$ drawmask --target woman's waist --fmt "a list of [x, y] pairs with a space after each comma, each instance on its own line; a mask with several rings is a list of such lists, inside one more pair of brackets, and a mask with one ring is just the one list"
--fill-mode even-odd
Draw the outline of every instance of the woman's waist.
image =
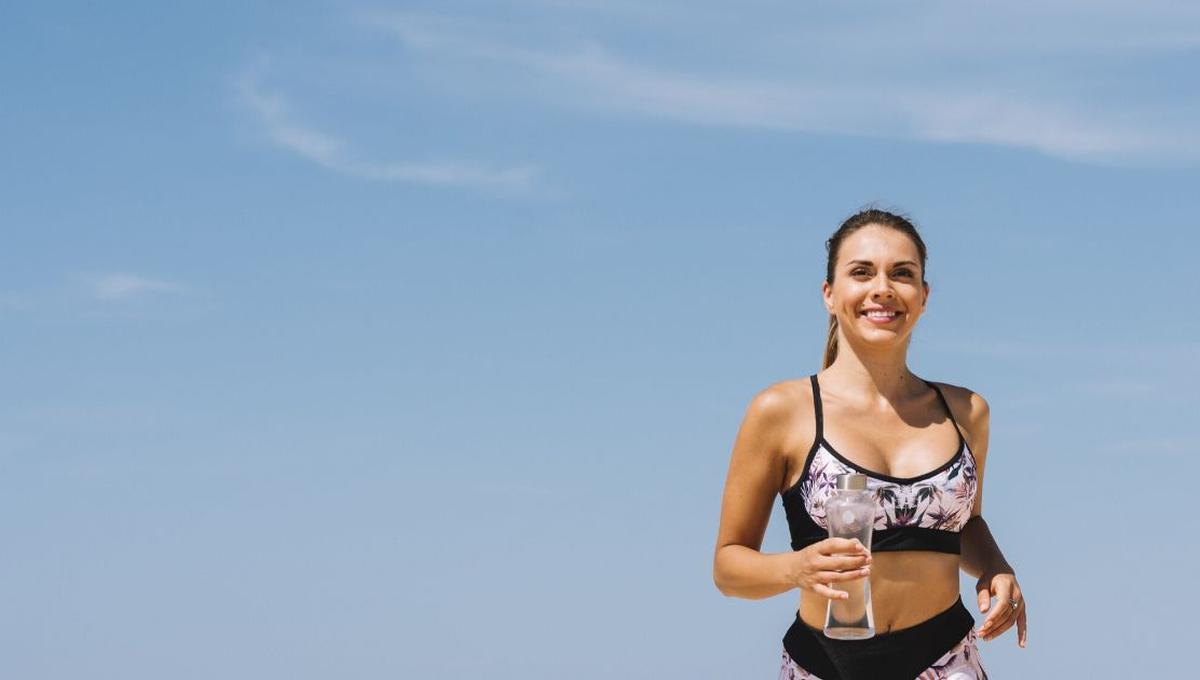
[[[901, 578], [889, 577], [885, 570], [879, 570], [873, 565], [870, 580], [872, 606], [874, 622], [877, 633], [907, 628], [923, 622], [950, 608], [961, 597], [957, 569], [951, 574], [928, 573], [919, 578]], [[799, 610], [802, 621], [815, 628], [823, 627], [829, 599], [808, 591], [803, 591]], [[834, 582], [830, 586], [839, 590], [839, 582]]]
[[965, 639], [969, 639], [975, 620], [959, 596], [946, 608], [913, 625], [886, 631], [876, 625], [876, 635], [866, 639], [838, 639], [826, 637], [821, 629], [796, 618], [781, 640], [789, 656], [815, 674], [827, 678], [870, 678], [874, 680], [907, 680], [917, 676]]

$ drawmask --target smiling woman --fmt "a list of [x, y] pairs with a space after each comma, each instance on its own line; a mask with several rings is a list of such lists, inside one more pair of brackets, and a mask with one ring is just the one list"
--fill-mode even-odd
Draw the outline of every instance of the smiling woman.
[[[925, 278], [926, 245], [907, 218], [872, 208], [848, 218], [827, 242], [828, 258], [823, 297], [830, 319], [822, 370], [803, 379], [780, 381], [761, 391], [750, 403], [735, 441], [724, 492], [714, 563], [714, 582], [724, 595], [759, 599], [798, 589], [801, 597], [794, 621], [784, 636], [780, 677], [816, 680], [910, 680], [915, 677], [986, 679], [976, 644], [977, 636], [990, 640], [1016, 624], [1020, 647], [1025, 645], [1026, 605], [1013, 571], [997, 547], [981, 514], [988, 431], [988, 405], [982, 396], [962, 387], [925, 380], [908, 370], [907, 351], [916, 324], [926, 308], [931, 288]], [[829, 537], [824, 508], [840, 474], [863, 474], [877, 506], [870, 549], [855, 540]], [[830, 639], [822, 631], [829, 601], [849, 597], [837, 584], [850, 585], [869, 578], [876, 634], [861, 640]], [[792, 552], [765, 555], [760, 548], [776, 493], [781, 497], [792, 540]], [[959, 594], [959, 569], [977, 578], [978, 607], [989, 616], [979, 630]]]

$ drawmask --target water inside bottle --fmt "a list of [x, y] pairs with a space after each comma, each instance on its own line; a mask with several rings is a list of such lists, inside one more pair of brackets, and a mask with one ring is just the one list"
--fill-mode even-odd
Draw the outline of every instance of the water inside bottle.
[[843, 639], [861, 639], [874, 636], [873, 614], [867, 576], [859, 579], [835, 584], [833, 588], [850, 593], [847, 599], [830, 599], [824, 632], [828, 637]]
[[[831, 587], [848, 593], [849, 597], [845, 599], [830, 599], [824, 630], [827, 637], [842, 639], [858, 639], [871, 638], [875, 633], [868, 576], [848, 581], [834, 582]], [[832, 536], [856, 539], [870, 550], [875, 512], [874, 502], [865, 502], [862, 494], [838, 492], [826, 505], [826, 519]]]

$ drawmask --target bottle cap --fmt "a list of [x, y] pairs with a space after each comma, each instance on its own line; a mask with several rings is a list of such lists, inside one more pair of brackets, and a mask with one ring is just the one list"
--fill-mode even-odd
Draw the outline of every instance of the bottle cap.
[[867, 479], [866, 475], [855, 473], [837, 475], [837, 489], [842, 490], [865, 490], [867, 487], [866, 483]]

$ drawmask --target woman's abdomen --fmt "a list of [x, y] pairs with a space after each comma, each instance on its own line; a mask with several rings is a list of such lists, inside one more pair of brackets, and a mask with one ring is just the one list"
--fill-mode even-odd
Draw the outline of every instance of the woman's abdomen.
[[[885, 551], [872, 554], [870, 581], [872, 603], [876, 633], [883, 633], [916, 625], [947, 609], [960, 596], [959, 573], [959, 558], [957, 554], [926, 551]], [[816, 628], [824, 627], [828, 599], [808, 591], [801, 591], [800, 616], [804, 622]], [[836, 581], [831, 587], [837, 589], [839, 585]]]

